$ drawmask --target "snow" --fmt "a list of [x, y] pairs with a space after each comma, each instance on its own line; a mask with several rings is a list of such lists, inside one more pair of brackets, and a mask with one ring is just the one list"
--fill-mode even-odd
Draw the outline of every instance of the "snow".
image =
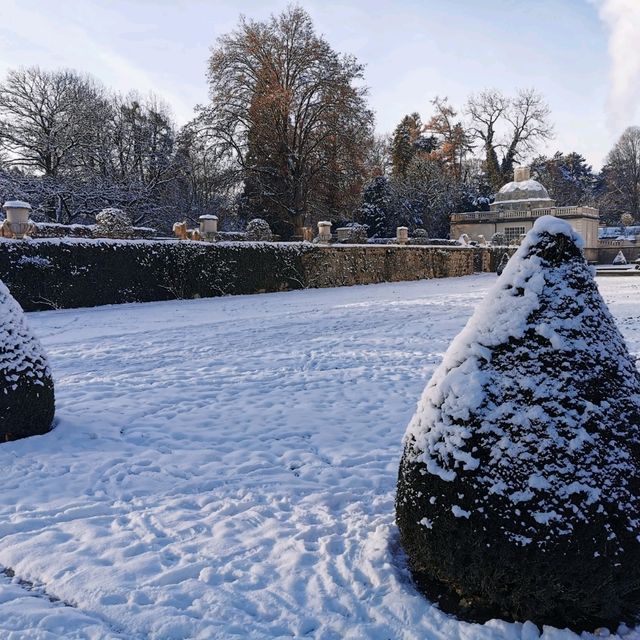
[[32, 379], [32, 383], [36, 385], [44, 385], [44, 380], [49, 374], [48, 364], [43, 354], [40, 342], [30, 329], [21, 308], [9, 292], [6, 286], [0, 281], [0, 316], [3, 320], [0, 326], [0, 375], [4, 377], [4, 392], [7, 393], [7, 387], [16, 388], [15, 383], [19, 372]]
[[[452, 340], [496, 279], [491, 273], [464, 278], [36, 313], [27, 318], [49, 353], [57, 391], [57, 429], [46, 435], [0, 445], [3, 488], [0, 503], [0, 567], [11, 567], [16, 577], [0, 577], [0, 637], [8, 639], [318, 638], [460, 640], [533, 640], [541, 636], [534, 625], [490, 621], [485, 626], [459, 622], [428, 603], [413, 587], [399, 547], [394, 518], [395, 486], [403, 431], [415, 408], [415, 401]], [[632, 350], [640, 352], [640, 281], [611, 277], [598, 282]], [[541, 637], [547, 640], [575, 640], [576, 634], [547, 627]], [[640, 640], [640, 631], [620, 627], [618, 638]], [[530, 477], [530, 487], [543, 486], [544, 478]]]
[[[605, 424], [609, 406], [577, 399], [571, 372], [551, 379], [534, 364], [527, 370], [527, 363], [533, 362], [525, 335], [533, 312], [542, 310], [536, 332], [550, 341], [549, 352], [570, 351], [575, 362], [586, 362], [596, 366], [607, 359], [615, 361], [629, 387], [620, 391], [617, 402], [638, 402], [633, 366], [625, 356], [625, 347], [597, 298], [571, 284], [573, 278], [590, 278], [586, 267], [567, 262], [552, 268], [540, 269], [541, 257], [530, 249], [541, 242], [541, 234], [564, 235], [581, 247], [583, 241], [567, 222], [551, 216], [539, 217], [495, 285], [451, 345], [425, 389], [416, 412], [407, 429], [405, 443], [411, 443], [414, 460], [424, 463], [428, 472], [448, 482], [456, 480], [458, 470], [478, 470], [470, 483], [478, 483], [480, 493], [507, 495], [512, 505], [524, 503], [539, 524], [549, 525], [538, 544], [542, 546], [572, 533], [571, 521], [589, 519], [594, 504], [601, 512], [606, 502], [615, 502], [615, 511], [627, 509], [623, 519], [629, 531], [640, 534], [640, 524], [634, 514], [636, 469], [626, 448], [611, 431], [592, 436], [583, 429], [584, 424]], [[525, 366], [497, 372], [489, 363], [495, 362], [493, 347], [508, 344], [510, 337], [522, 343], [516, 347]], [[512, 538], [535, 537], [536, 528], [511, 518], [511, 505], [497, 507], [505, 521], [504, 534]], [[490, 454], [484, 467], [479, 468], [481, 452], [467, 443], [472, 434], [467, 424], [473, 418]], [[530, 483], [528, 474], [543, 467], [545, 476]], [[624, 438], [631, 442], [636, 434], [630, 429]], [[440, 525], [431, 511], [424, 515]], [[599, 333], [585, 329], [597, 323]], [[532, 407], [527, 395], [538, 399]]]
[[3, 209], [10, 208], [23, 208], [30, 209], [32, 208], [30, 204], [26, 202], [18, 200], [12, 200], [4, 202]]
[[548, 199], [548, 194], [544, 186], [539, 182], [533, 179], [530, 179], [522, 181], [513, 181], [506, 184], [499, 190], [499, 193], [509, 193], [519, 191], [538, 191], [544, 193], [547, 197], [543, 199]]

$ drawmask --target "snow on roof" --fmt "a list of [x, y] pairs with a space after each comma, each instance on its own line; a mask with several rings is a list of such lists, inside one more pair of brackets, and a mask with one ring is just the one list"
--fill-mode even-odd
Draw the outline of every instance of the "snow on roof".
[[625, 227], [621, 226], [601, 227], [598, 230], [598, 238], [612, 238], [616, 239], [635, 238], [635, 236], [640, 235], [640, 226], [631, 226]]
[[[631, 448], [637, 435], [624, 426], [625, 416], [640, 415], [640, 375], [580, 253], [571, 244], [582, 247], [582, 240], [567, 222], [547, 215], [538, 219], [490, 292], [450, 346], [428, 384], [405, 434], [405, 445], [413, 449], [415, 461], [424, 464], [427, 472], [451, 483], [460, 472], [483, 495], [497, 494], [513, 507], [519, 503], [551, 537], [571, 534], [571, 521], [586, 519], [590, 508], [610, 509], [600, 501], [602, 494], [615, 495], [617, 503], [626, 505], [624, 516], [628, 528], [640, 535], [640, 520], [636, 517], [640, 500], [628, 486], [638, 481]], [[600, 387], [603, 372], [614, 370], [620, 389], [609, 388], [600, 401], [582, 390]], [[503, 516], [511, 530], [504, 533], [515, 541], [526, 539], [533, 533], [509, 513]], [[560, 257], [546, 259], [541, 252], [556, 247]], [[570, 244], [557, 238], [565, 235]], [[434, 513], [423, 514], [433, 521]], [[618, 433], [616, 420], [623, 424]]]
[[546, 197], [530, 197], [522, 198], [507, 200], [496, 200], [494, 204], [506, 204], [528, 202], [548, 202], [552, 199], [548, 196]]
[[513, 181], [506, 184], [500, 189], [498, 193], [508, 193], [516, 191], [538, 191], [542, 192], [548, 196], [547, 191], [541, 183], [533, 179], [528, 179], [520, 182]]

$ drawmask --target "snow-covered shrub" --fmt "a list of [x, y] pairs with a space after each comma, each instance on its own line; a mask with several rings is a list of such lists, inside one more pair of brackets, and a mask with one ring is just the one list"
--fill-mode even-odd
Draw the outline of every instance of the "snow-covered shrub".
[[627, 616], [637, 615], [640, 604], [640, 376], [580, 250], [581, 239], [566, 222], [547, 216], [538, 219], [495, 285], [462, 332], [455, 338], [426, 388], [406, 433], [397, 486], [396, 519], [415, 580], [427, 593], [446, 592], [449, 605], [458, 615], [478, 618], [503, 617], [577, 629], [614, 628]]
[[428, 234], [426, 230], [421, 228], [418, 228], [414, 230], [412, 237], [409, 240], [409, 244], [420, 245], [426, 245], [430, 244], [430, 240]]
[[496, 272], [498, 276], [502, 275], [503, 272], [507, 264], [509, 259], [509, 255], [507, 253], [503, 253], [496, 269]]
[[625, 257], [623, 252], [620, 250], [615, 257], [613, 261], [614, 266], [615, 265], [626, 265], [627, 263], [626, 257]]
[[366, 244], [368, 238], [367, 234], [368, 226], [353, 222], [348, 224], [343, 228], [348, 230], [346, 236], [342, 239], [338, 241], [345, 244]]
[[90, 240], [61, 241], [57, 240], [28, 243], [0, 243], [0, 279], [6, 283], [16, 300], [28, 311], [174, 299], [297, 289], [307, 285], [302, 256], [310, 247], [285, 243], [214, 243], [153, 241], [141, 243], [124, 240], [97, 242]]
[[0, 442], [45, 433], [51, 429], [54, 415], [54, 391], [53, 382], [45, 353], [40, 343], [27, 325], [24, 313], [5, 285], [0, 281], [0, 388]]
[[94, 235], [95, 225], [81, 225], [79, 224], [65, 225], [57, 223], [50, 223], [38, 222], [33, 236], [40, 238], [67, 237], [79, 237], [92, 238]]
[[490, 241], [491, 245], [498, 246], [507, 246], [508, 244], [506, 237], [503, 233], [499, 232], [495, 232], [492, 236]]
[[271, 241], [273, 236], [268, 223], [264, 219], [258, 218], [254, 218], [248, 222], [246, 229], [246, 234], [247, 240], [256, 241]]
[[133, 230], [131, 219], [124, 211], [116, 208], [106, 208], [96, 215], [96, 225], [94, 233], [97, 237], [118, 238], [128, 238], [132, 236]]
[[449, 239], [437, 238], [432, 238], [429, 240], [429, 244], [435, 246], [459, 246], [458, 241]]

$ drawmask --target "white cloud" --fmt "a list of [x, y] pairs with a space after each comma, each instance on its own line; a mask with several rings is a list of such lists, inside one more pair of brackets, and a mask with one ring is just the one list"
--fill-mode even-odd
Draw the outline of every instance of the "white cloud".
[[118, 38], [114, 37], [114, 29], [122, 19], [99, 8], [92, 7], [92, 19], [88, 21], [86, 15], [78, 15], [78, 5], [73, 3], [65, 7], [28, 2], [24, 3], [13, 0], [2, 0], [0, 27], [0, 79], [11, 68], [36, 65], [46, 68], [72, 68], [89, 73], [109, 87], [124, 93], [134, 90], [142, 95], [152, 92], [166, 102], [171, 108], [179, 124], [183, 124], [193, 117], [193, 107], [200, 98], [200, 92], [195, 89], [187, 79], [171, 78], [171, 85], [159, 71], [143, 67], [124, 56], [118, 49]]
[[640, 97], [640, 0], [601, 0], [598, 4], [600, 16], [608, 28], [609, 34], [609, 53], [611, 65], [610, 78], [609, 113], [615, 128], [627, 127], [639, 113], [638, 104]]

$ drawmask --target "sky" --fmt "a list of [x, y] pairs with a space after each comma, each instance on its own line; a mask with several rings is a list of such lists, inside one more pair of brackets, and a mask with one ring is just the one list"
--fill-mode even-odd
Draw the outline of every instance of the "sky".
[[[334, 50], [355, 55], [365, 66], [370, 103], [376, 114], [376, 128], [379, 133], [391, 132], [405, 114], [418, 111], [426, 121], [431, 113], [431, 99], [445, 96], [462, 113], [468, 95], [490, 87], [512, 95], [520, 88], [535, 88], [543, 94], [551, 107], [555, 136], [540, 152], [578, 151], [597, 169], [625, 127], [640, 123], [640, 0], [365, 0], [299, 0]], [[0, 0], [0, 79], [12, 68], [36, 65], [46, 69], [70, 68], [89, 73], [107, 86], [124, 93], [135, 89], [143, 95], [151, 91], [168, 102], [179, 125], [192, 118], [194, 105], [207, 102], [206, 63], [217, 37], [234, 29], [241, 13], [252, 19], [263, 19], [285, 8], [288, 0], [67, 0]]]

